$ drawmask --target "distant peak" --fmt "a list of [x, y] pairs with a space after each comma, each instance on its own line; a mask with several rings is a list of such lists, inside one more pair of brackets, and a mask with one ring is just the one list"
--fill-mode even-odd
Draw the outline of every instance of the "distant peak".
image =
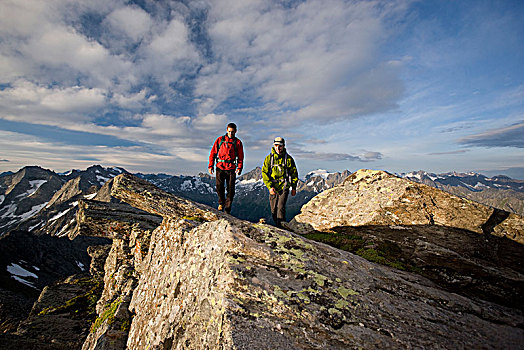
[[306, 174], [306, 178], [310, 178], [314, 177], [319, 176], [325, 179], [331, 174], [327, 170], [321, 169], [317, 169]]

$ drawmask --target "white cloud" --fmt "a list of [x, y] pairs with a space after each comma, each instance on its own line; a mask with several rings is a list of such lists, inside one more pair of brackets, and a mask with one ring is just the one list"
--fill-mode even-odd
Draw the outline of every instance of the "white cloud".
[[3, 0], [0, 6], [0, 33], [22, 37], [29, 36], [40, 28], [47, 22], [46, 15], [49, 4], [43, 1], [13, 0]]
[[227, 118], [225, 115], [210, 114], [206, 114], [208, 115], [198, 116], [192, 120], [192, 124], [195, 129], [203, 131], [209, 131], [226, 130]]
[[74, 168], [86, 168], [94, 164], [102, 164], [106, 166], [118, 166], [123, 167], [130, 171], [145, 172], [152, 166], [161, 171], [172, 173], [184, 173], [197, 171], [206, 167], [201, 164], [202, 156], [195, 153], [184, 152], [184, 158], [188, 163], [182, 168], [182, 158], [174, 154], [160, 154], [139, 146], [127, 147], [118, 147], [69, 145], [46, 141], [34, 136], [0, 130], [0, 149], [10, 155], [10, 161], [3, 166], [4, 168], [17, 169], [27, 165], [37, 165], [57, 171], [65, 171]]
[[153, 22], [149, 14], [140, 8], [132, 6], [128, 7], [123, 7], [117, 9], [107, 16], [105, 20], [111, 27], [126, 34], [133, 42], [137, 42], [146, 36], [150, 32]]
[[157, 82], [163, 84], [164, 92], [170, 94], [170, 89], [169, 84], [176, 83], [182, 75], [187, 73], [194, 74], [195, 69], [201, 64], [198, 51], [193, 43], [189, 40], [189, 31], [185, 23], [180, 18], [173, 18], [168, 24], [158, 23], [156, 31], [149, 42], [142, 44], [138, 54], [140, 59], [137, 63], [137, 69], [144, 77], [153, 76]]
[[25, 122], [59, 126], [64, 126], [64, 122], [71, 123], [89, 119], [86, 113], [92, 112], [104, 106], [106, 98], [104, 89], [92, 89], [76, 86], [63, 88], [42, 86], [23, 80], [18, 80], [10, 87], [0, 91], [0, 108], [1, 106], [0, 118], [5, 119]]
[[[196, 93], [200, 95], [207, 108], [212, 108], [237, 92], [250, 88], [266, 102], [276, 102], [279, 107], [298, 109], [291, 117], [301, 119], [328, 119], [350, 117], [392, 108], [404, 90], [398, 77], [398, 65], [388, 64], [377, 59], [379, 46], [387, 36], [384, 19], [396, 10], [394, 6], [381, 7], [371, 2], [317, 1], [313, 0], [302, 3], [292, 10], [267, 2], [255, 1], [239, 4], [229, 1], [214, 2], [210, 10], [209, 32], [214, 50], [218, 59], [216, 64], [207, 68], [197, 80]], [[399, 2], [398, 7], [403, 7], [403, 2]]]
[[148, 89], [143, 88], [140, 92], [127, 94], [116, 93], [112, 96], [111, 101], [117, 105], [124, 108], [131, 109], [143, 107], [146, 102], [151, 102], [156, 99], [156, 95], [152, 95], [148, 97]]
[[103, 106], [105, 102], [105, 95], [103, 90], [99, 89], [88, 89], [76, 86], [74, 87], [67, 88], [60, 90], [53, 89], [46, 95], [42, 97], [41, 104], [43, 107], [53, 111], [64, 112], [80, 112], [89, 111]]
[[52, 65], [58, 65], [62, 64], [69, 65], [81, 71], [84, 71], [96, 65], [104, 63], [108, 56], [108, 51], [97, 42], [89, 41], [83, 36], [68, 28], [63, 28], [57, 27], [43, 32], [41, 36], [34, 36], [26, 47], [26, 52], [43, 63], [48, 63]]

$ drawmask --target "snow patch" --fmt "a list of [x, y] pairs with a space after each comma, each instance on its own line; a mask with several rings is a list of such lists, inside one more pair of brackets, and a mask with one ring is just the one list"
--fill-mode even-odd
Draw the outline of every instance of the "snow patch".
[[69, 208], [64, 211], [56, 215], [47, 221], [51, 222], [56, 220], [68, 213], [71, 209], [72, 208]]
[[245, 188], [245, 190], [249, 191], [255, 188], [255, 187], [262, 186], [264, 185], [262, 179], [251, 179], [247, 180], [242, 180], [237, 182], [237, 185]]
[[192, 189], [193, 187], [191, 180], [186, 180], [181, 184], [180, 188], [184, 191], [188, 191]]
[[4, 207], [2, 211], [6, 212], [0, 217], [3, 218], [11, 217], [15, 216], [14, 214], [17, 208], [18, 207], [14, 204], [10, 204], [10, 205]]
[[2, 204], [5, 199], [5, 196], [4, 195], [0, 195], [0, 206]]
[[25, 269], [19, 265], [14, 263], [11, 264], [7, 266], [7, 271], [12, 275], [20, 277], [29, 277], [38, 278], [38, 276], [31, 272]]
[[14, 279], [23, 284], [27, 286], [38, 290], [32, 283], [21, 278], [17, 276], [10, 276]]
[[326, 170], [322, 169], [318, 169], [313, 171], [312, 171], [307, 174], [306, 177], [313, 177], [317, 176], [321, 177], [325, 179], [330, 175], [334, 173], [330, 173]]
[[28, 229], [29, 232], [32, 232], [32, 230], [39, 226], [43, 224], [43, 222], [39, 222], [39, 223], [33, 226], [30, 226]]
[[31, 186], [26, 192], [16, 196], [16, 198], [25, 197], [29, 197], [36, 193], [39, 188], [45, 183], [48, 181], [46, 180], [31, 180], [33, 181], [29, 181], [30, 186]]
[[85, 268], [84, 263], [83, 265], [80, 261], [76, 261], [77, 266], [83, 271], [85, 271]]
[[463, 186], [469, 189], [473, 190], [475, 187], [472, 186], [462, 181], [461, 180], [461, 184], [463, 184]]
[[[109, 181], [109, 178], [98, 175], [96, 175], [97, 180], [100, 184], [101, 185], [105, 184], [105, 182]], [[97, 171], [98, 173], [98, 170]]]
[[84, 194], [84, 198], [89, 200], [94, 198], [95, 197], [97, 193], [96, 192], [91, 194], [85, 195]]
[[20, 215], [19, 216], [22, 221], [26, 220], [31, 217], [35, 215], [43, 209], [48, 203], [49, 202], [45, 202], [45, 203], [38, 205], [32, 207], [30, 211], [27, 212]]

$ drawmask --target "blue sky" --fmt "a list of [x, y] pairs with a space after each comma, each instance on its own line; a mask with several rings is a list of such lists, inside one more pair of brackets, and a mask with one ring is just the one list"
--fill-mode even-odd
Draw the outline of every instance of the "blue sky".
[[2, 0], [0, 4], [0, 171], [15, 171], [26, 165], [38, 165], [57, 171], [84, 169], [93, 164], [123, 167], [132, 172], [183, 174], [206, 172], [209, 150], [215, 138], [224, 133], [227, 122], [235, 122], [246, 152], [245, 169], [250, 170], [261, 164], [275, 136], [284, 137], [301, 175], [319, 168], [334, 171], [368, 168], [400, 173], [420, 169], [432, 172], [477, 171], [488, 175], [505, 174], [524, 180], [524, 1], [442, 0], [429, 1], [258, 0], [128, 1], [110, 0]]

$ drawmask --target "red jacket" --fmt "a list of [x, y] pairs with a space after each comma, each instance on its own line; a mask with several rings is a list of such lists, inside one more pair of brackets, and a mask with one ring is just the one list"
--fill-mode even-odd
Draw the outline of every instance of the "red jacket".
[[[243, 168], [243, 158], [244, 160], [243, 147], [242, 142], [237, 138], [231, 139], [225, 134], [225, 141], [222, 144], [219, 150], [218, 148], [220, 143], [223, 136], [218, 137], [212, 146], [209, 158], [209, 168], [213, 168], [216, 160], [217, 160], [217, 167], [223, 170], [230, 170], [239, 169], [241, 172]], [[236, 167], [234, 162], [235, 160], [235, 149], [233, 143], [236, 142], [237, 162]]]

